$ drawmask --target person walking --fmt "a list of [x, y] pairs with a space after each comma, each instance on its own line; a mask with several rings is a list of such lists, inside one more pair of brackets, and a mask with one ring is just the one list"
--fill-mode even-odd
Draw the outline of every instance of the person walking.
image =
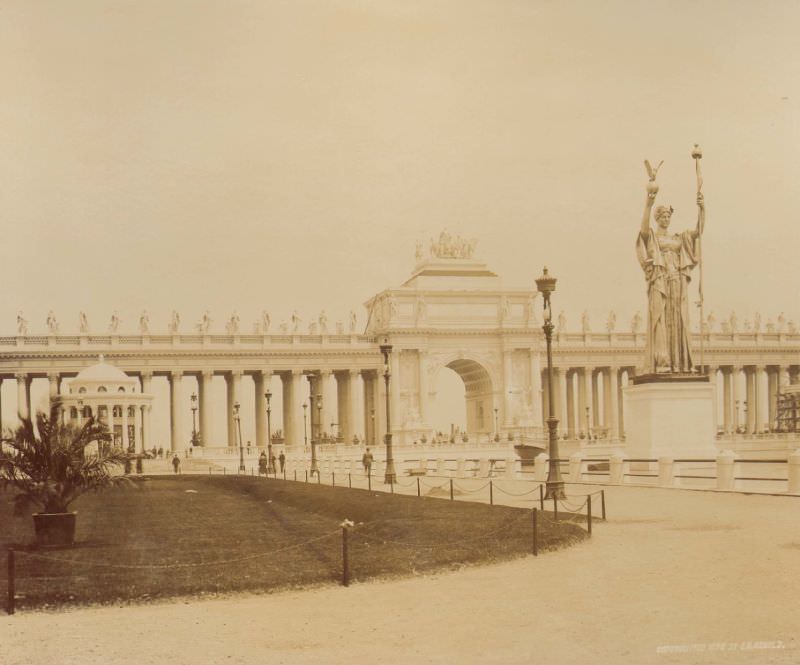
[[266, 453], [262, 451], [259, 457], [258, 463], [259, 475], [267, 475], [268, 468], [267, 465], [268, 460], [267, 459]]
[[180, 469], [181, 461], [179, 457], [176, 452], [172, 460], [172, 463], [175, 475], [180, 473]]
[[365, 475], [369, 476], [371, 472], [371, 467], [373, 463], [374, 458], [368, 447], [362, 457], [362, 462], [364, 469]]
[[279, 456], [278, 458], [280, 466], [280, 473], [284, 473], [285, 468], [286, 456], [285, 457], [284, 451], [281, 451]]

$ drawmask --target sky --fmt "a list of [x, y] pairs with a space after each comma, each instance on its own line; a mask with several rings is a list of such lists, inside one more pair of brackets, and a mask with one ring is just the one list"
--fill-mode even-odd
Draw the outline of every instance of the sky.
[[17, 312], [22, 310], [32, 333], [44, 331], [47, 312], [53, 310], [64, 332], [78, 330], [78, 311], [86, 310], [92, 330], [105, 330], [115, 309], [125, 330], [135, 330], [141, 310], [149, 310], [152, 329], [164, 329], [174, 308], [188, 329], [208, 308], [218, 331], [235, 310], [247, 330], [265, 309], [277, 326], [296, 308], [307, 323], [324, 308], [333, 324], [355, 309], [364, 324], [363, 302], [376, 292], [402, 283], [412, 272], [415, 243], [446, 230], [479, 239], [477, 253], [512, 286], [531, 286], [545, 263], [559, 279], [555, 306], [576, 330], [585, 308], [597, 330], [613, 308], [621, 328], [645, 305], [645, 284], [633, 250], [645, 200], [645, 160], [661, 161], [659, 202], [673, 204], [675, 231], [696, 221], [694, 143], [701, 144], [707, 221], [704, 243], [705, 308], [720, 320], [736, 309], [740, 323], [759, 310], [764, 323], [782, 313], [800, 323], [797, 213], [800, 202], [800, 50], [797, 46], [800, 2], [635, 1], [409, 0], [247, 1], [3, 0], [0, 9], [0, 201], [4, 247], [0, 334], [15, 334]]

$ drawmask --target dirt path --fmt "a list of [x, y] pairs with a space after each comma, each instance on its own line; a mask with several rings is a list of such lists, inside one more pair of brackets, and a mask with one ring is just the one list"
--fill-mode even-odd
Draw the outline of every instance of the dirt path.
[[119, 608], [89, 609], [51, 614], [23, 614], [0, 618], [0, 664], [13, 665], [240, 663], [330, 664], [491, 663], [506, 665], [540, 662], [561, 663], [800, 663], [800, 604], [800, 499], [638, 488], [608, 488], [609, 523], [597, 525], [593, 539], [572, 549], [493, 566], [467, 569], [426, 577], [261, 596]]

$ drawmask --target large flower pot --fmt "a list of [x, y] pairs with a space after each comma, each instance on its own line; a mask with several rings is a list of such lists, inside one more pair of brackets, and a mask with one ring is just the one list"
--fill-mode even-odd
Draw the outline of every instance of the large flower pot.
[[37, 545], [41, 547], [48, 547], [69, 546], [73, 544], [76, 524], [76, 512], [50, 514], [46, 513], [37, 513], [33, 514], [34, 525]]

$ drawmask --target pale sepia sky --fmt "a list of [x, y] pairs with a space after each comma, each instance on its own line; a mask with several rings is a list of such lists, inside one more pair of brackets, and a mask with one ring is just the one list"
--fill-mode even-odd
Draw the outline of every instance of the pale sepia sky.
[[375, 292], [402, 282], [412, 270], [415, 244], [445, 229], [480, 239], [477, 252], [513, 286], [530, 285], [546, 262], [560, 279], [556, 309], [566, 310], [570, 328], [578, 328], [580, 312], [588, 307], [596, 330], [613, 307], [624, 330], [636, 309], [645, 310], [644, 281], [633, 250], [647, 183], [642, 159], [662, 160], [660, 201], [672, 203], [676, 231], [695, 223], [693, 143], [701, 143], [708, 217], [705, 247], [706, 309], [721, 319], [735, 307], [741, 323], [758, 308], [765, 322], [782, 311], [800, 323], [797, 211], [800, 203], [800, 59], [797, 35], [800, 2], [781, 2], [556, 2], [508, 0], [310, 1], [6, 0], [0, 4], [0, 190], [4, 245], [2, 331], [13, 335], [17, 310], [23, 309], [33, 332], [42, 332], [48, 309], [54, 309], [64, 332], [77, 330], [79, 309], [87, 310], [93, 330], [105, 330], [112, 310], [119, 309], [124, 329], [135, 330], [140, 310], [149, 309], [153, 328], [165, 329], [170, 310], [178, 309], [188, 330], [208, 307], [218, 330], [236, 309], [245, 331], [265, 308], [276, 326], [297, 308], [306, 323], [324, 308], [333, 322], [346, 316]]

